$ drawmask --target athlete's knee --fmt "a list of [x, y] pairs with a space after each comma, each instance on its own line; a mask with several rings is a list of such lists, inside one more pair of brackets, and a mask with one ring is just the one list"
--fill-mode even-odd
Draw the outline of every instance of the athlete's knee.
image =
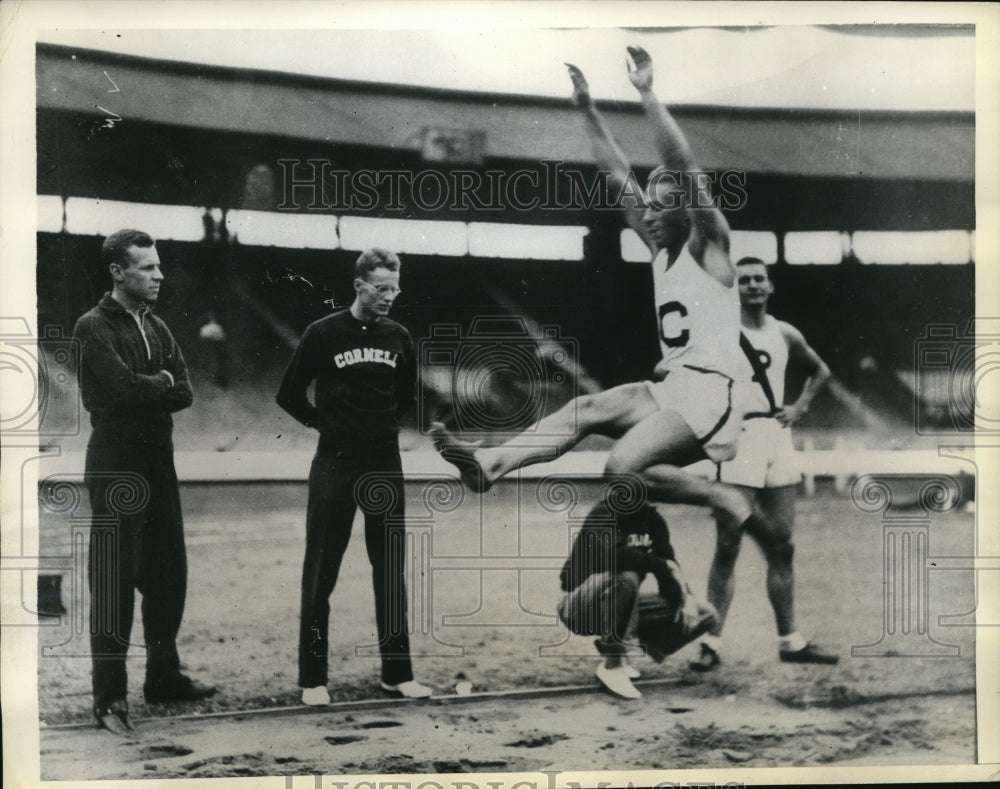
[[595, 395], [583, 395], [577, 398], [576, 405], [577, 416], [580, 422], [584, 424], [598, 424], [607, 419], [607, 408], [600, 394]]
[[791, 566], [794, 557], [795, 549], [794, 544], [790, 536], [778, 536], [761, 542], [762, 549], [769, 564], [777, 564], [785, 566]]
[[642, 384], [625, 384], [606, 391], [590, 395], [582, 395], [576, 399], [576, 417], [579, 424], [591, 428], [599, 428], [603, 426], [619, 428], [622, 422], [628, 423], [636, 406], [637, 398], [646, 390]]
[[715, 484], [710, 487], [708, 495], [708, 503], [711, 508], [716, 519], [719, 523], [734, 526], [741, 524], [752, 512], [752, 508], [746, 496], [738, 489], [728, 485]]
[[625, 453], [614, 448], [609, 454], [606, 461], [604, 471], [606, 476], [616, 477], [627, 479], [635, 476], [640, 469], [637, 463]]
[[637, 596], [640, 585], [640, 579], [637, 573], [630, 571], [624, 571], [616, 574], [614, 578], [613, 586], [617, 594], [626, 598], [633, 598]]
[[717, 536], [715, 552], [715, 562], [726, 565], [730, 565], [734, 563], [738, 557], [740, 551], [742, 540], [742, 535], [739, 529], [735, 527], [724, 527], [720, 526], [717, 532]]
[[640, 580], [637, 574], [632, 572], [616, 573], [610, 586], [610, 600], [613, 612], [611, 620], [619, 624], [614, 629], [620, 633], [634, 610], [638, 599]]

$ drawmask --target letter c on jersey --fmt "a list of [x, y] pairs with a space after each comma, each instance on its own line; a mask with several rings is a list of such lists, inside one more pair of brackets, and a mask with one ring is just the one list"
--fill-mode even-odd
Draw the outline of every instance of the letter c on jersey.
[[689, 332], [687, 328], [680, 328], [680, 321], [688, 315], [686, 307], [678, 301], [671, 301], [663, 304], [659, 307], [659, 320], [661, 337], [665, 345], [672, 348], [685, 346], [689, 339]]

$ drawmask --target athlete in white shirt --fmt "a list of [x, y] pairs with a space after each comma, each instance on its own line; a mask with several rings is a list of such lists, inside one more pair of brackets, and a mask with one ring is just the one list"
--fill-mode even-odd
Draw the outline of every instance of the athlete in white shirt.
[[[747, 499], [734, 488], [690, 474], [683, 467], [707, 458], [720, 462], [733, 457], [743, 412], [739, 399], [739, 306], [735, 272], [729, 254], [729, 225], [706, 188], [691, 196], [688, 186], [677, 187], [691, 179], [705, 187], [683, 133], [652, 91], [653, 72], [650, 56], [641, 48], [629, 47], [634, 64], [628, 76], [640, 94], [645, 113], [652, 123], [662, 164], [650, 174], [643, 206], [625, 207], [626, 219], [650, 248], [655, 284], [655, 301], [663, 359], [654, 371], [657, 380], [621, 385], [601, 393], [579, 397], [511, 440], [495, 447], [480, 447], [457, 440], [440, 422], [431, 427], [436, 446], [444, 458], [457, 465], [468, 488], [484, 492], [501, 476], [522, 466], [552, 460], [592, 433], [617, 438], [604, 469], [607, 475], [642, 474], [653, 500], [708, 505], [721, 518], [739, 527], [755, 515]], [[632, 177], [629, 163], [591, 99], [586, 81], [577, 67], [569, 66], [576, 106], [580, 109], [599, 164], [610, 174], [610, 184], [622, 189]]]
[[[717, 542], [708, 582], [708, 599], [720, 614], [709, 635], [703, 637], [698, 658], [690, 663], [692, 670], [710, 671], [719, 665], [722, 629], [734, 594], [733, 572], [744, 530], [759, 544], [767, 562], [767, 591], [775, 616], [779, 640], [779, 658], [786, 662], [835, 664], [839, 658], [805, 639], [796, 629], [793, 604], [792, 536], [798, 482], [802, 479], [789, 428], [807, 412], [811, 401], [830, 376], [830, 370], [795, 327], [766, 313], [768, 300], [774, 289], [765, 264], [759, 258], [747, 257], [737, 263], [744, 354], [742, 379], [751, 381], [745, 392], [746, 409], [737, 454], [732, 460], [719, 464], [719, 480], [739, 487], [766, 517], [749, 522], [744, 528], [723, 517], [717, 520]], [[809, 376], [795, 403], [784, 406], [785, 374], [791, 358]]]

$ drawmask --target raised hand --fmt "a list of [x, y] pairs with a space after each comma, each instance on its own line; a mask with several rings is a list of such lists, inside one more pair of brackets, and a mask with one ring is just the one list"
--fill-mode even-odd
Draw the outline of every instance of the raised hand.
[[566, 64], [573, 86], [573, 90], [572, 101], [581, 109], [589, 109], [593, 103], [589, 90], [589, 86], [582, 72], [579, 68], [571, 64], [567, 63]]
[[653, 70], [651, 57], [643, 48], [636, 46], [627, 47], [632, 62], [626, 61], [628, 76], [633, 85], [640, 91], [651, 90], [653, 82]]

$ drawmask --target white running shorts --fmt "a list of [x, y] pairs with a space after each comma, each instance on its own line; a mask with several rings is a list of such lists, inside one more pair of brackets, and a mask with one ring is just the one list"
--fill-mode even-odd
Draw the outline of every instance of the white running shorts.
[[754, 418], [743, 421], [736, 455], [731, 461], [720, 463], [719, 481], [755, 488], [772, 488], [798, 484], [801, 480], [799, 460], [791, 438], [791, 428], [783, 427], [775, 418]]
[[665, 378], [658, 382], [646, 381], [647, 388], [661, 411], [675, 411], [686, 422], [701, 443], [707, 456], [715, 463], [733, 458], [740, 429], [742, 413], [736, 406], [735, 383], [727, 376], [720, 373], [681, 366], [669, 370]]

